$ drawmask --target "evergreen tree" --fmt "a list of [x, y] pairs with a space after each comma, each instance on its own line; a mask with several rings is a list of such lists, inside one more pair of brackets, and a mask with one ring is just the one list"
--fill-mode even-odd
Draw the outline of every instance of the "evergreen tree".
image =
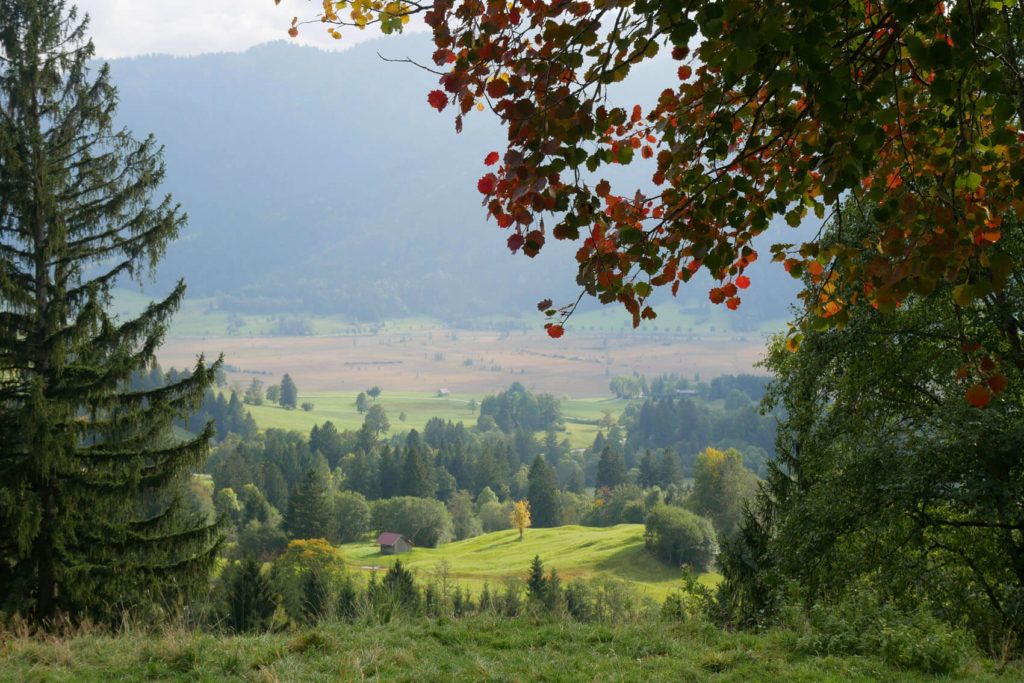
[[427, 498], [435, 497], [435, 483], [432, 476], [432, 468], [429, 462], [429, 455], [420, 441], [416, 430], [412, 430], [407, 438], [407, 443], [405, 451], [400, 480], [400, 495]]
[[328, 483], [317, 468], [311, 468], [306, 472], [302, 484], [293, 491], [289, 498], [288, 509], [285, 520], [285, 529], [292, 539], [309, 539], [326, 538], [332, 534], [333, 502]]
[[663, 486], [667, 487], [674, 484], [681, 484], [683, 480], [683, 474], [677, 453], [671, 448], [667, 448], [663, 451], [659, 466], [659, 471], [660, 480]]
[[601, 453], [595, 479], [595, 489], [608, 488], [610, 491], [626, 481], [626, 466], [623, 457], [616, 448], [605, 446]]
[[544, 567], [539, 555], [534, 555], [526, 581], [527, 595], [529, 599], [544, 603], [546, 596], [546, 580], [544, 576]]
[[528, 497], [530, 505], [531, 517], [534, 527], [552, 527], [561, 524], [561, 504], [557, 488], [557, 477], [553, 469], [547, 465], [541, 455], [536, 455], [528, 475]]
[[297, 388], [290, 375], [285, 374], [282, 379], [280, 386], [280, 393], [279, 404], [283, 407], [294, 409], [297, 405]]
[[228, 580], [227, 591], [227, 605], [226, 626], [234, 632], [241, 633], [266, 629], [276, 608], [273, 591], [268, 580], [262, 575], [260, 563], [253, 557], [247, 557]]
[[585, 482], [583, 470], [576, 464], [571, 471], [569, 479], [566, 485], [566, 490], [572, 493], [579, 494], [583, 494], [585, 491]]
[[417, 609], [419, 602], [419, 593], [417, 589], [411, 572], [402, 563], [400, 559], [396, 559], [395, 563], [389, 568], [381, 582], [381, 588], [388, 599], [393, 599], [411, 613]]
[[95, 53], [75, 10], [60, 0], [2, 0], [0, 10], [0, 610], [45, 622], [59, 613], [103, 619], [124, 608], [156, 601], [178, 602], [206, 585], [220, 530], [185, 511], [182, 494], [189, 473], [205, 461], [211, 426], [184, 443], [171, 438], [172, 421], [198, 406], [220, 363], [207, 367], [201, 358], [190, 375], [159, 389], [127, 391], [132, 374], [149, 371], [169, 320], [184, 296], [184, 284], [126, 321], [108, 315], [112, 288], [120, 276], [135, 277], [152, 267], [186, 221], [169, 197], [154, 206], [149, 198], [165, 174], [160, 151], [152, 137], [140, 142], [113, 126], [116, 98], [106, 64], [93, 71], [87, 66]]

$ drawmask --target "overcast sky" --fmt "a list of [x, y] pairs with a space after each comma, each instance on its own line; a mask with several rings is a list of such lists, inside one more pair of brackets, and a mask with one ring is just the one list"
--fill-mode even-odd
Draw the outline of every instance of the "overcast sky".
[[242, 51], [254, 45], [282, 39], [329, 49], [342, 49], [347, 45], [379, 35], [376, 31], [345, 30], [343, 40], [337, 41], [326, 34], [325, 26], [313, 24], [302, 27], [298, 38], [292, 39], [286, 35], [292, 18], [311, 19], [317, 16], [321, 3], [307, 0], [283, 0], [277, 7], [272, 0], [68, 0], [90, 15], [90, 32], [99, 57], [108, 59], [142, 54], [161, 53], [184, 55], [230, 51]]

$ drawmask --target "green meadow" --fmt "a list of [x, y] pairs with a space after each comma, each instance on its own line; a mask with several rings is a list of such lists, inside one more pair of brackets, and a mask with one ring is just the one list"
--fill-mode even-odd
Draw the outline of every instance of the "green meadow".
[[[418, 581], [444, 573], [452, 580], [468, 587], [476, 596], [486, 581], [494, 588], [508, 580], [525, 578], [533, 556], [539, 556], [548, 570], [555, 568], [562, 580], [612, 578], [627, 582], [634, 596], [661, 603], [672, 590], [681, 587], [681, 571], [656, 558], [645, 549], [642, 524], [623, 524], [606, 528], [567, 526], [541, 529], [527, 528], [521, 541], [517, 530], [500, 531], [432, 548], [415, 548], [410, 552], [395, 556], [380, 556], [378, 546], [366, 542], [341, 545], [340, 549], [348, 566], [356, 571], [379, 571], [392, 565], [397, 558], [416, 573]], [[716, 585], [722, 577], [710, 572], [699, 579], [707, 585]]]
[[726, 631], [701, 620], [665, 621], [652, 617], [613, 623], [578, 623], [567, 619], [524, 616], [508, 618], [484, 615], [459, 618], [394, 618], [383, 624], [375, 621], [331, 622], [295, 631], [241, 635], [206, 633], [181, 627], [130, 627], [114, 635], [82, 629], [73, 634], [38, 637], [0, 632], [0, 681], [358, 681], [768, 681], [805, 682], [852, 681], [1019, 680], [1024, 672], [1016, 662], [1005, 665], [972, 654], [962, 658], [952, 674], [932, 675], [884, 661], [881, 655], [813, 654], [800, 645], [804, 629], [797, 625], [759, 633]]
[[[276, 404], [266, 402], [260, 406], [247, 405], [246, 409], [250, 411], [260, 429], [274, 428], [307, 432], [314, 426], [330, 420], [340, 430], [359, 430], [365, 416], [357, 411], [355, 403], [358, 392], [299, 392], [298, 403], [309, 402], [315, 406], [310, 411], [285, 409]], [[390, 423], [389, 434], [406, 432], [412, 429], [422, 430], [427, 422], [434, 417], [471, 426], [476, 424], [478, 411], [471, 408], [482, 401], [483, 395], [454, 394], [442, 397], [430, 393], [400, 392], [391, 393], [386, 391], [375, 401], [385, 409]], [[591, 423], [602, 419], [606, 412], [616, 419], [630, 402], [614, 398], [561, 399], [562, 414], [566, 417], [565, 431], [559, 433], [559, 439], [568, 438], [572, 448], [585, 448], [591, 445], [600, 427]]]

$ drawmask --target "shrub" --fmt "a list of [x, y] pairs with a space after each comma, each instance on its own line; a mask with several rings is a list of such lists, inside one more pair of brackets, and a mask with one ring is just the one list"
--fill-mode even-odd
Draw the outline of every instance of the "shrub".
[[895, 667], [913, 669], [932, 674], [951, 674], [956, 671], [970, 647], [971, 638], [968, 634], [951, 628], [940, 620], [923, 605], [913, 611], [903, 611], [868, 594], [854, 594], [836, 604], [829, 606], [816, 605], [809, 611], [807, 631], [797, 640], [797, 649], [807, 654], [822, 655], [853, 655], [876, 656]]
[[679, 565], [688, 565], [698, 572], [708, 571], [718, 553], [718, 543], [713, 527], [709, 521], [681, 508], [660, 504], [652, 509], [645, 521], [645, 540], [648, 548], [667, 561]]

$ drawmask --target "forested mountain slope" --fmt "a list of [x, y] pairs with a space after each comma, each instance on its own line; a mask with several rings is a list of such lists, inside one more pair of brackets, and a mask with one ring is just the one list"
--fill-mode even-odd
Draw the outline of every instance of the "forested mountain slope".
[[[566, 302], [576, 297], [574, 244], [556, 244], [535, 260], [509, 254], [503, 233], [486, 216], [476, 185], [486, 153], [502, 148], [502, 133], [488, 112], [469, 117], [464, 134], [455, 135], [448, 118], [436, 115], [425, 99], [436, 77], [409, 64], [384, 64], [377, 52], [388, 58], [427, 54], [424, 36], [411, 36], [370, 43], [337, 54], [275, 42], [238, 54], [215, 54], [184, 58], [159, 55], [113, 61], [111, 73], [120, 90], [120, 121], [140, 134], [152, 132], [165, 147], [168, 172], [165, 187], [191, 216], [182, 240], [170, 246], [157, 275], [161, 288], [184, 275], [191, 297], [217, 296], [220, 308], [257, 313], [303, 312], [348, 315], [365, 320], [425, 312], [452, 321], [481, 314], [530, 312], [537, 301], [548, 296]], [[736, 319], [760, 320], [782, 316], [797, 287], [779, 267], [758, 263], [769, 275], [754, 274], [754, 282]], [[681, 292], [679, 304], [707, 306], [707, 287], [697, 283]], [[658, 78], [630, 83], [629, 97], [656, 97]]]

